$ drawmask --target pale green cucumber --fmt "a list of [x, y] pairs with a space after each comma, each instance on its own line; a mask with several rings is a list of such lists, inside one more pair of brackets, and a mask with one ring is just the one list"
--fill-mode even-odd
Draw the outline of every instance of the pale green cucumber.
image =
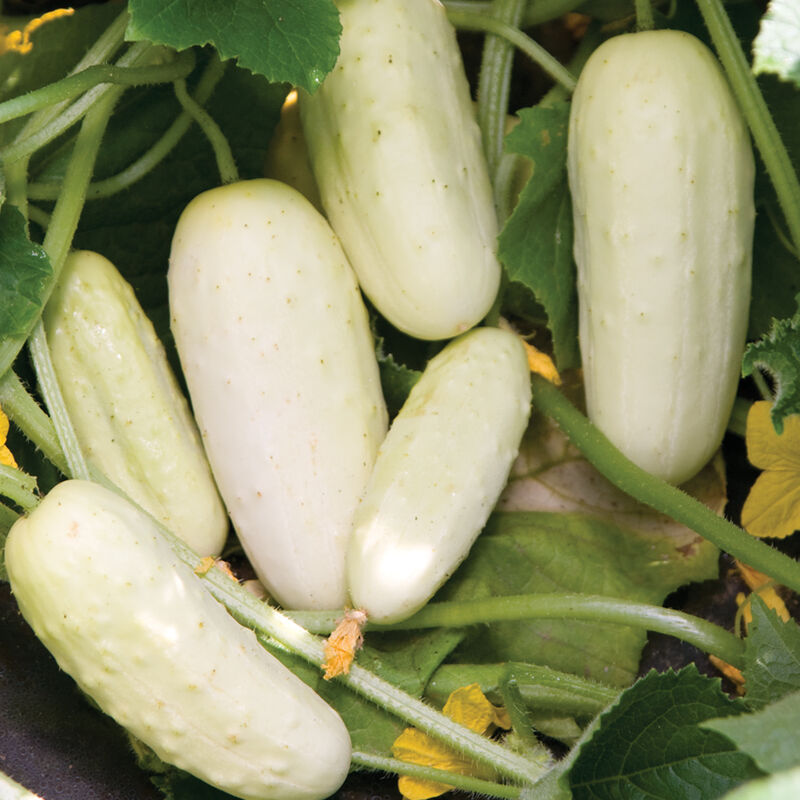
[[408, 617], [424, 605], [463, 560], [484, 525], [505, 484], [529, 418], [531, 398], [529, 366], [524, 348], [516, 334], [496, 328], [480, 327], [454, 340], [430, 361], [395, 419], [380, 449], [366, 494], [356, 513], [347, 556], [348, 585], [353, 606], [365, 610], [370, 620], [388, 623]]
[[42, 319], [61, 391], [86, 460], [201, 555], [217, 555], [223, 547], [229, 527], [228, 517], [216, 488], [193, 417], [169, 365], [163, 347], [130, 286], [108, 259], [91, 251], [78, 251], [70, 253]]
[[117, 494], [91, 482], [67, 481], [56, 486], [30, 515], [14, 524], [7, 538], [5, 556], [11, 586], [22, 614], [59, 664], [105, 712], [155, 751], [160, 758], [237, 797], [249, 800], [319, 800], [332, 794], [345, 779], [350, 763], [350, 737], [338, 714], [258, 643], [253, 632], [238, 624], [173, 553], [151, 518]]
[[168, 278], [173, 331], [188, 388], [215, 477], [245, 551], [266, 588], [286, 607], [311, 609], [339, 608], [345, 604], [344, 553], [354, 511], [362, 494], [388, 422], [367, 313], [353, 273], [329, 224], [299, 192], [281, 183], [264, 179], [227, 185], [197, 196], [183, 212], [174, 234]]
[[489, 178], [456, 37], [442, 4], [433, 0], [341, 0], [337, 3], [343, 28], [339, 61], [314, 94], [301, 94], [301, 117], [312, 165], [326, 213], [343, 244], [365, 294], [394, 326], [420, 339], [445, 339], [463, 332], [480, 321], [493, 303], [499, 285], [500, 267], [496, 257], [497, 220]]
[[753, 197], [754, 162], [747, 130], [715, 56], [697, 39], [684, 32], [663, 30], [615, 36], [596, 49], [584, 68], [573, 97], [568, 142], [568, 164], [575, 223], [574, 253], [578, 268], [580, 340], [589, 416], [622, 452], [644, 469], [672, 483], [684, 482], [698, 472], [720, 446], [736, 391], [748, 319], [754, 210]]

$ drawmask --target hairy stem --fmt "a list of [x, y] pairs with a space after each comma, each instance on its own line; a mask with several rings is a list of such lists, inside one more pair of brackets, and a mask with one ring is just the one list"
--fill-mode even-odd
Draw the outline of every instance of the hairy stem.
[[653, 29], [655, 24], [651, 0], [635, 0], [636, 24], [637, 31], [648, 31]]
[[515, 800], [520, 797], [520, 787], [493, 782], [430, 767], [426, 767], [391, 758], [381, 757], [355, 750], [351, 757], [352, 764], [374, 772], [390, 773], [412, 777], [422, 780], [445, 784], [457, 790], [473, 794]]
[[26, 511], [32, 510], [39, 503], [39, 498], [36, 492], [36, 478], [16, 468], [0, 463], [0, 494], [6, 497]]
[[607, 479], [630, 496], [685, 525], [730, 554], [796, 592], [800, 592], [800, 565], [793, 559], [752, 536], [686, 493], [639, 468], [617, 450], [605, 436], [554, 386], [539, 376], [531, 375], [534, 404], [543, 412], [554, 419], [569, 438]]
[[0, 407], [28, 439], [42, 452], [44, 456], [64, 474], [67, 474], [67, 463], [52, 421], [24, 386], [14, 371], [9, 369], [0, 378]]

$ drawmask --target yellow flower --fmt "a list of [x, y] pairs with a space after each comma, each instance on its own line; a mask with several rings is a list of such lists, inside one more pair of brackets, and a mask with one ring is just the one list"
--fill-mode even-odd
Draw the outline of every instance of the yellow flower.
[[[783, 600], [778, 593], [776, 586], [770, 577], [736, 560], [737, 567], [751, 592], [758, 594], [768, 607], [776, 612], [779, 617], [786, 623], [790, 618], [790, 614]], [[736, 599], [741, 611], [746, 627], [752, 620], [752, 612], [750, 606], [750, 596], [740, 592]]]
[[746, 428], [746, 441], [748, 457], [753, 465], [762, 470], [751, 489], [742, 509], [741, 518], [743, 527], [754, 536], [784, 538], [800, 528], [800, 414], [786, 418], [782, 435], [776, 434], [770, 418], [770, 402], [755, 402], [748, 413]]
[[30, 36], [42, 25], [52, 20], [73, 14], [74, 10], [70, 8], [61, 8], [46, 13], [30, 21], [20, 30], [16, 30], [6, 33], [8, 27], [0, 25], [0, 54], [11, 52], [18, 52], [22, 54], [27, 54], [34, 47]]
[[324, 649], [325, 660], [323, 667], [325, 671], [324, 678], [328, 680], [342, 674], [347, 674], [357, 651], [363, 645], [363, 637], [362, 630], [367, 620], [366, 614], [363, 610], [351, 609], [346, 611], [345, 615], [325, 642]]
[[16, 468], [18, 466], [12, 454], [6, 445], [6, 441], [9, 430], [9, 419], [0, 408], [0, 464], [2, 464]]
[[[413, 728], [406, 728], [395, 741], [392, 748], [394, 757], [405, 762], [449, 771], [454, 773], [479, 777], [490, 777], [484, 769], [424, 733]], [[495, 728], [510, 729], [511, 723], [506, 711], [493, 705], [484, 695], [477, 683], [458, 689], [451, 694], [443, 709], [445, 715], [478, 733], [485, 734], [491, 733]], [[450, 790], [451, 786], [437, 782], [402, 776], [398, 779], [398, 789], [407, 800], [426, 800], [440, 795]]]

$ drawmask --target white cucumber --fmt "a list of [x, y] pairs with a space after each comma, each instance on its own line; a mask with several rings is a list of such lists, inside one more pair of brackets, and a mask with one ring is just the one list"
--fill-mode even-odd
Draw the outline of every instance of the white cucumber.
[[676, 484], [691, 478], [708, 461], [721, 443], [736, 391], [747, 327], [754, 214], [753, 194], [754, 162], [747, 129], [716, 59], [699, 40], [683, 32], [662, 30], [615, 36], [599, 47], [585, 64], [573, 97], [568, 142], [568, 166], [575, 221], [574, 253], [578, 268], [580, 338], [588, 413], [594, 422], [626, 456], [649, 472]]
[[395, 419], [381, 448], [364, 500], [357, 510], [347, 557], [347, 576], [352, 603], [376, 622], [394, 622], [408, 617], [424, 605], [464, 559], [491, 512], [505, 484], [529, 418], [531, 398], [529, 369], [525, 350], [518, 336], [503, 329], [480, 327], [454, 340], [430, 361]]
[[499, 286], [500, 267], [496, 257], [497, 221], [489, 178], [458, 45], [442, 4], [435, 0], [341, 0], [337, 3], [343, 28], [339, 61], [314, 94], [300, 96], [301, 117], [312, 165], [326, 214], [337, 232], [367, 296], [393, 325], [415, 337], [434, 340], [453, 337], [478, 323], [490, 308]]
[[7, 537], [5, 556], [11, 586], [24, 617], [60, 665], [105, 712], [155, 751], [160, 758], [237, 797], [249, 800], [318, 800], [332, 794], [347, 776], [350, 760], [350, 737], [338, 714], [258, 643], [253, 632], [238, 624], [173, 553], [152, 519], [120, 496], [94, 483], [68, 480], [56, 486], [29, 516], [15, 523]]
[[173, 239], [168, 279], [173, 332], [189, 391], [215, 477], [245, 551], [266, 588], [286, 607], [313, 609], [338, 608], [345, 604], [344, 554], [353, 514], [362, 494], [388, 422], [366, 310], [351, 267], [328, 223], [299, 192], [281, 183], [263, 178], [213, 189], [195, 198], [182, 214]]
[[48, 344], [63, 397], [85, 457], [110, 480], [201, 555], [217, 555], [223, 547], [230, 524], [212, 476], [194, 419], [169, 365], [162, 345], [130, 286], [110, 261], [94, 251], [76, 251], [69, 255], [43, 317]]

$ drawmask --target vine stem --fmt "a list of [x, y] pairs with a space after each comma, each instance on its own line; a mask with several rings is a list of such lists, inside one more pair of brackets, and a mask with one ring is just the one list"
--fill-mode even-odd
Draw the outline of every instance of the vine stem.
[[533, 39], [520, 30], [491, 17], [471, 11], [448, 10], [448, 18], [455, 27], [466, 30], [481, 31], [499, 36], [506, 39], [537, 64], [558, 83], [564, 86], [569, 92], [573, 91], [577, 80], [570, 71]]
[[743, 529], [718, 515], [714, 511], [686, 493], [639, 468], [628, 459], [553, 385], [540, 376], [531, 375], [534, 403], [541, 411], [554, 419], [572, 442], [608, 480], [630, 496], [685, 525], [733, 556], [796, 592], [800, 592], [800, 566], [795, 560], [750, 535]]
[[[478, 122], [481, 129], [483, 144], [491, 180], [494, 183], [503, 152], [503, 141], [505, 133], [506, 117], [509, 105], [510, 81], [514, 55], [514, 47], [509, 41], [489, 32], [485, 38], [479, 75], [477, 95], [478, 103]], [[494, 0], [491, 13], [491, 17], [517, 30], [526, 0]]]
[[[504, 621], [514, 621], [532, 619], [571, 619], [625, 625], [667, 634], [686, 641], [735, 665], [741, 663], [743, 645], [737, 637], [720, 627], [701, 618], [659, 606], [635, 601], [594, 595], [548, 593], [482, 598], [477, 600], [430, 603], [407, 620], [389, 625], [369, 624], [365, 630], [407, 630], [438, 627], [458, 627]], [[318, 633], [328, 633], [334, 629], [341, 612], [308, 612], [290, 611], [289, 615], [306, 629]]]
[[[161, 162], [174, 148], [189, 129], [194, 121], [193, 117], [184, 109], [175, 119], [169, 127], [152, 147], [119, 173], [90, 184], [87, 191], [87, 199], [95, 199], [110, 196], [129, 187], [145, 176]], [[198, 104], [204, 104], [210, 97], [225, 72], [226, 65], [215, 54], [210, 60], [197, 84], [193, 97]], [[61, 187], [60, 182], [42, 183], [31, 182], [28, 186], [28, 197], [35, 200], [44, 199], [50, 200], [55, 199], [60, 195]]]
[[800, 181], [776, 126], [727, 14], [720, 0], [696, 0], [713, 43], [750, 130], [776, 192], [795, 250], [800, 251]]
[[[576, 9], [581, 3], [577, 0], [529, 0], [525, 4], [525, 9], [521, 22], [524, 27], [530, 27], [559, 18], [565, 14]], [[492, 0], [444, 0], [444, 4], [449, 13], [465, 12], [483, 14], [491, 13], [492, 6]]]
[[188, 50], [178, 55], [174, 62], [168, 64], [136, 67], [123, 67], [115, 65], [94, 65], [41, 88], [0, 103], [0, 124], [31, 113], [64, 100], [69, 100], [101, 84], [114, 84], [126, 86], [135, 86], [174, 81], [177, 78], [186, 78], [195, 65], [193, 51]]
[[[124, 88], [108, 84], [101, 84], [88, 91], [51, 121], [25, 137], [20, 136], [10, 145], [0, 150], [0, 160], [7, 165], [26, 158], [37, 150], [55, 139], [83, 118], [93, 106], [106, 96], [118, 98]], [[145, 41], [134, 45], [120, 59], [117, 66], [131, 66], [149, 54], [156, 52], [157, 48]]]
[[218, 124], [211, 116], [187, 91], [185, 80], [178, 80], [173, 83], [176, 96], [183, 108], [202, 129], [213, 149], [215, 156], [221, 181], [224, 184], [235, 182], [239, 179], [238, 171], [230, 145], [228, 141]]
[[512, 785], [502, 784], [459, 774], [439, 769], [412, 764], [396, 759], [377, 756], [364, 752], [354, 751], [351, 755], [352, 764], [377, 772], [388, 772], [412, 777], [427, 781], [442, 783], [455, 789], [473, 794], [502, 798], [509, 800], [517, 800], [521, 794], [521, 788]]

